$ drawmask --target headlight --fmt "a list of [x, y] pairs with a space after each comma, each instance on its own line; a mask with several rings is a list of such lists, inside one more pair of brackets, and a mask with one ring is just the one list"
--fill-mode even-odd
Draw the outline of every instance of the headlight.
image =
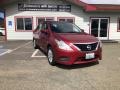
[[62, 40], [58, 41], [60, 40], [55, 39], [55, 41], [60, 49], [72, 51], [72, 48], [63, 41]]

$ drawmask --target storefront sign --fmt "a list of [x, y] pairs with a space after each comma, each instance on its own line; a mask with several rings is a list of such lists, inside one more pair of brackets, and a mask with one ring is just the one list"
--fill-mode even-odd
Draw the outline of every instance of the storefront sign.
[[18, 10], [21, 11], [53, 11], [66, 12], [71, 12], [71, 5], [56, 5], [48, 4], [50, 5], [44, 4], [26, 4], [20, 3], [22, 4], [18, 4]]

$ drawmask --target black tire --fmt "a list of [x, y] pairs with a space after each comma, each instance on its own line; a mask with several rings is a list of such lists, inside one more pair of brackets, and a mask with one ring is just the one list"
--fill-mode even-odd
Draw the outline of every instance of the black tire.
[[36, 43], [36, 41], [37, 40], [33, 39], [33, 45], [34, 49], [38, 49], [38, 47]]
[[96, 61], [96, 64], [99, 64], [99, 61]]
[[4, 36], [3, 35], [0, 31], [0, 36]]
[[96, 61], [92, 63], [96, 64], [95, 65], [99, 64], [99, 61]]
[[54, 59], [54, 55], [53, 51], [51, 47], [49, 47], [47, 52], [47, 56], [49, 64], [53, 66], [55, 66], [55, 64], [56, 64]]

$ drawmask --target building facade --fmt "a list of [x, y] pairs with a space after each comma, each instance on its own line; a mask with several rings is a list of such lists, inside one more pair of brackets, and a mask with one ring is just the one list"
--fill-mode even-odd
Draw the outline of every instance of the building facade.
[[120, 6], [118, 5], [93, 5], [82, 2], [79, 0], [25, 0], [21, 2], [16, 2], [5, 7], [6, 21], [6, 36], [7, 40], [32, 40], [33, 31], [39, 23], [39, 22], [44, 21], [65, 21], [69, 22], [74, 23], [77, 25], [86, 32], [95, 36], [101, 39], [102, 40], [119, 40], [120, 38]]

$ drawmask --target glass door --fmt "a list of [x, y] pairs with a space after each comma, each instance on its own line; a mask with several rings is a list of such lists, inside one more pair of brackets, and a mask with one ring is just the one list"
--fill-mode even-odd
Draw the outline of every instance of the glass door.
[[92, 18], [91, 21], [91, 27], [90, 25], [91, 29], [91, 34], [95, 36], [96, 37], [97, 37], [102, 40], [107, 40], [108, 38], [108, 28], [109, 22], [109, 18]]

